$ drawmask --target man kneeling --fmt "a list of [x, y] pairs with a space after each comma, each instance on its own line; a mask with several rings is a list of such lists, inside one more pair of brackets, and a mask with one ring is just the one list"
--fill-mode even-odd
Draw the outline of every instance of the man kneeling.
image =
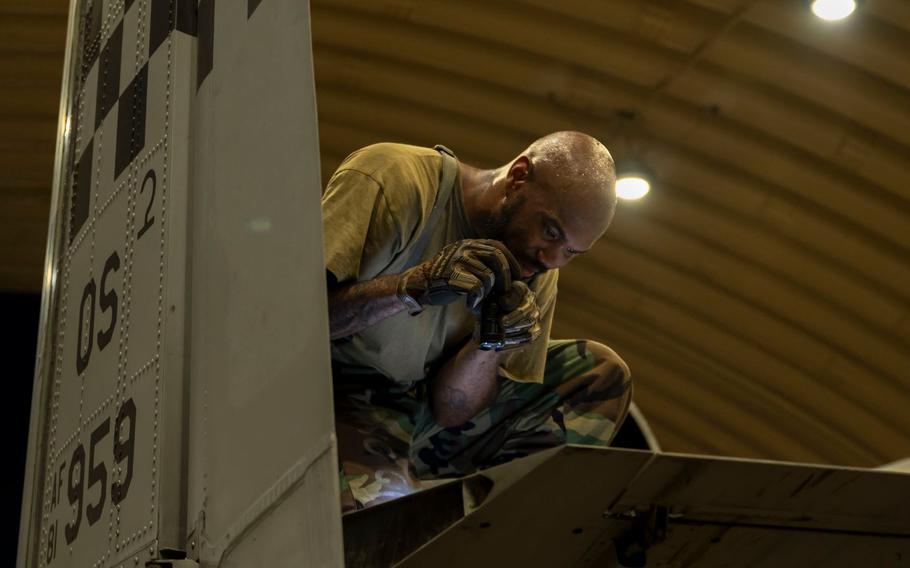
[[336, 413], [343, 505], [346, 510], [367, 506], [415, 491], [420, 479], [463, 475], [564, 443], [608, 445], [625, 416], [631, 400], [631, 377], [627, 365], [607, 346], [584, 340], [549, 340], [556, 299], [558, 269], [593, 246], [610, 225], [615, 209], [615, 170], [611, 155], [596, 139], [578, 132], [555, 132], [536, 141], [506, 166], [484, 171], [461, 162], [442, 145], [434, 149], [385, 143], [368, 146], [348, 156], [331, 178], [322, 201]]

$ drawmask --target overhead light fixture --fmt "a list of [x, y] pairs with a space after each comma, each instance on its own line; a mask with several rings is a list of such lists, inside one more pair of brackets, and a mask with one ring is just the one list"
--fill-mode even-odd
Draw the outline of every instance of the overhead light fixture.
[[814, 0], [811, 5], [811, 9], [816, 16], [827, 21], [836, 21], [844, 19], [851, 15], [855, 10], [857, 5], [855, 0]]
[[613, 148], [616, 167], [616, 179], [615, 190], [617, 198], [628, 201], [639, 200], [648, 194], [654, 177], [643, 159], [645, 153], [643, 145], [646, 139], [642, 133], [641, 119], [636, 109], [620, 109], [615, 113], [610, 125], [610, 131], [606, 137]]
[[618, 178], [616, 185], [616, 192], [618, 198], [626, 200], [635, 200], [640, 199], [646, 195], [650, 190], [650, 183], [647, 178], [632, 176]]
[[640, 199], [649, 193], [652, 176], [648, 169], [638, 164], [630, 164], [632, 165], [620, 166], [617, 173], [616, 192], [618, 198], [626, 200], [636, 200]]

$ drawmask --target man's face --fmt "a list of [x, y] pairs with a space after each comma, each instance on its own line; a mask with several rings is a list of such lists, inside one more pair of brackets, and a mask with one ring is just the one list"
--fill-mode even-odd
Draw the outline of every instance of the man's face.
[[522, 266], [522, 279], [526, 280], [541, 272], [566, 265], [571, 259], [588, 250], [602, 233], [599, 222], [586, 219], [583, 203], [572, 199], [570, 192], [543, 191], [530, 184], [525, 184], [520, 191], [515, 192], [498, 211], [492, 213], [486, 227], [487, 237], [502, 241]]

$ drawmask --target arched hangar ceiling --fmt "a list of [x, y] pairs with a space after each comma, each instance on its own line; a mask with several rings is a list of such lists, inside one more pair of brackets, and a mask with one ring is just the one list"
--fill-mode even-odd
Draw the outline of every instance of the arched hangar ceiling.
[[623, 202], [612, 227], [594, 250], [562, 270], [555, 328], [556, 336], [593, 338], [611, 345], [631, 364], [635, 382], [635, 396], [665, 449], [840, 464], [878, 465], [910, 454], [910, 45], [910, 4], [899, 0], [867, 0], [849, 20], [833, 25], [814, 18], [805, 2], [794, 0], [592, 1], [313, 0], [312, 21], [324, 180], [350, 150], [380, 140], [449, 145], [468, 163], [486, 167], [505, 163], [537, 136], [553, 130], [579, 129], [601, 138], [619, 162], [633, 158], [647, 163], [657, 177], [651, 194], [639, 202]]

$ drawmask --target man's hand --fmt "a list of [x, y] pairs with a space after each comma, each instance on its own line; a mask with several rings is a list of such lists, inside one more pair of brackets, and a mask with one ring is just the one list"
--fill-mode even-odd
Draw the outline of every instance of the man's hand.
[[478, 321], [475, 333], [479, 343], [480, 349], [501, 351], [520, 347], [532, 342], [541, 334], [540, 314], [535, 295], [523, 281], [515, 281], [505, 293], [492, 295], [484, 301], [481, 317]]
[[502, 243], [494, 240], [467, 239], [448, 244], [433, 258], [402, 273], [398, 285], [398, 297], [408, 305], [411, 313], [418, 313], [425, 305], [445, 305], [465, 296], [468, 309], [477, 314], [482, 302], [494, 289], [507, 290], [511, 287], [514, 275], [520, 275], [520, 265]]

